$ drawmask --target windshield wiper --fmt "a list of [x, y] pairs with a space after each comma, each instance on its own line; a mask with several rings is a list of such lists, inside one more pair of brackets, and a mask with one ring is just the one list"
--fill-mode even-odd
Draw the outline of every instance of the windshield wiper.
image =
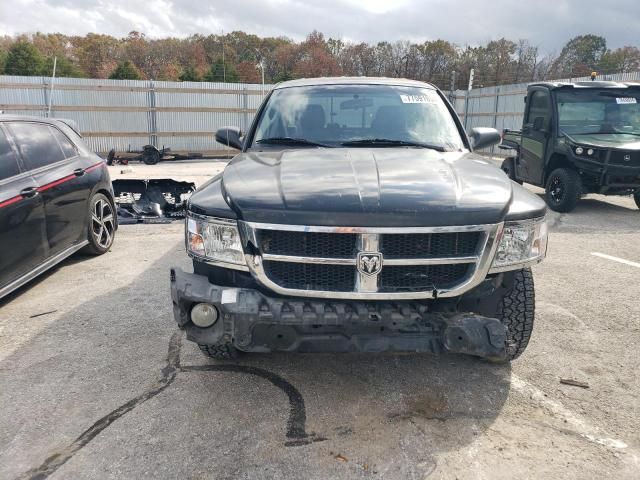
[[342, 146], [390, 146], [388, 147], [397, 146], [408, 146], [424, 148], [443, 152], [447, 151], [446, 148], [440, 145], [428, 144], [428, 143], [399, 140], [379, 138], [370, 139], [354, 140], [341, 143]]
[[255, 142], [259, 144], [284, 145], [300, 145], [322, 147], [333, 148], [333, 146], [312, 141], [301, 138], [285, 137], [273, 137], [261, 139]]

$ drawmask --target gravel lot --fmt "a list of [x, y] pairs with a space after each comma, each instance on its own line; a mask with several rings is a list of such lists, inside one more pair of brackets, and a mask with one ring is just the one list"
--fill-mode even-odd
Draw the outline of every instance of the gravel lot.
[[[459, 356], [401, 355], [262, 355], [245, 357], [236, 365], [210, 361], [177, 332], [170, 308], [168, 269], [172, 265], [191, 268], [183, 246], [183, 224], [122, 226], [110, 253], [96, 258], [76, 256], [0, 302], [0, 478], [199, 478], [233, 479], [382, 478], [387, 479], [640, 478], [640, 214], [630, 198], [588, 196], [572, 214], [550, 216], [552, 226], [548, 259], [534, 270], [537, 299], [536, 328], [527, 352], [510, 366], [498, 366]], [[112, 177], [190, 179], [199, 184], [224, 167], [224, 161], [133, 165], [133, 172], [121, 174], [122, 167], [111, 167]], [[589, 389], [560, 384], [561, 377], [587, 382]], [[633, 262], [625, 264], [592, 253], [604, 254]]]

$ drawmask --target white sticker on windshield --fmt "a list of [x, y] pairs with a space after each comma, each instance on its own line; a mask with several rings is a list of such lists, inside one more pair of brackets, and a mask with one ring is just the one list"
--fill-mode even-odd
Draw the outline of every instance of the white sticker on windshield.
[[617, 104], [635, 104], [637, 103], [637, 99], [633, 97], [624, 98], [618, 97], [616, 99]]
[[409, 103], [413, 104], [418, 103], [437, 103], [438, 99], [437, 95], [429, 94], [422, 95], [400, 95], [402, 103]]

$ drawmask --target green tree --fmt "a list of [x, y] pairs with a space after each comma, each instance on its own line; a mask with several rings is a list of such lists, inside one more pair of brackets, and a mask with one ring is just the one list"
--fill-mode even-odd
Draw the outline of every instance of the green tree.
[[121, 79], [138, 80], [143, 78], [138, 68], [129, 60], [124, 61], [119, 63], [115, 70], [111, 74], [109, 77], [111, 79]]
[[236, 70], [232, 66], [227, 63], [223, 63], [222, 59], [217, 59], [203, 78], [204, 81], [211, 82], [222, 82], [235, 83], [239, 82], [239, 76]]
[[36, 76], [42, 73], [44, 63], [44, 59], [38, 50], [30, 43], [26, 41], [18, 41], [9, 50], [6, 61], [5, 68], [5, 73], [9, 75], [15, 75]]
[[[57, 57], [56, 64], [56, 77], [64, 77], [83, 78], [86, 76], [82, 70], [74, 64], [71, 60], [66, 57]], [[43, 75], [50, 76], [53, 71], [54, 57], [49, 57], [45, 60], [42, 72]]]
[[607, 50], [606, 39], [603, 37], [589, 34], [575, 37], [568, 41], [562, 50], [556, 62], [555, 69], [555, 73], [559, 76], [567, 76], [572, 77], [589, 75], [591, 71], [595, 70], [599, 65], [603, 56]]
[[193, 66], [189, 65], [182, 72], [179, 77], [180, 82], [181, 81], [185, 81], [200, 82], [201, 80], [200, 76]]

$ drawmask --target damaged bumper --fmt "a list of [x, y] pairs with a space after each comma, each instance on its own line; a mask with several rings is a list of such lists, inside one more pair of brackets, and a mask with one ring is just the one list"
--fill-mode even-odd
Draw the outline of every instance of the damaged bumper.
[[[254, 289], [222, 287], [210, 283], [206, 276], [186, 273], [178, 268], [171, 270], [171, 288], [174, 316], [180, 328], [186, 331], [188, 339], [197, 343], [210, 345], [220, 342], [232, 343], [239, 350], [253, 352], [286, 351], [309, 352], [447, 352], [467, 354], [497, 360], [505, 359], [506, 328], [499, 320], [468, 312], [446, 312], [432, 311], [428, 302], [373, 302], [337, 301], [294, 298], [270, 297]], [[191, 308], [198, 303], [206, 303], [214, 306], [219, 314], [218, 320], [208, 328], [197, 327], [190, 319]]]

